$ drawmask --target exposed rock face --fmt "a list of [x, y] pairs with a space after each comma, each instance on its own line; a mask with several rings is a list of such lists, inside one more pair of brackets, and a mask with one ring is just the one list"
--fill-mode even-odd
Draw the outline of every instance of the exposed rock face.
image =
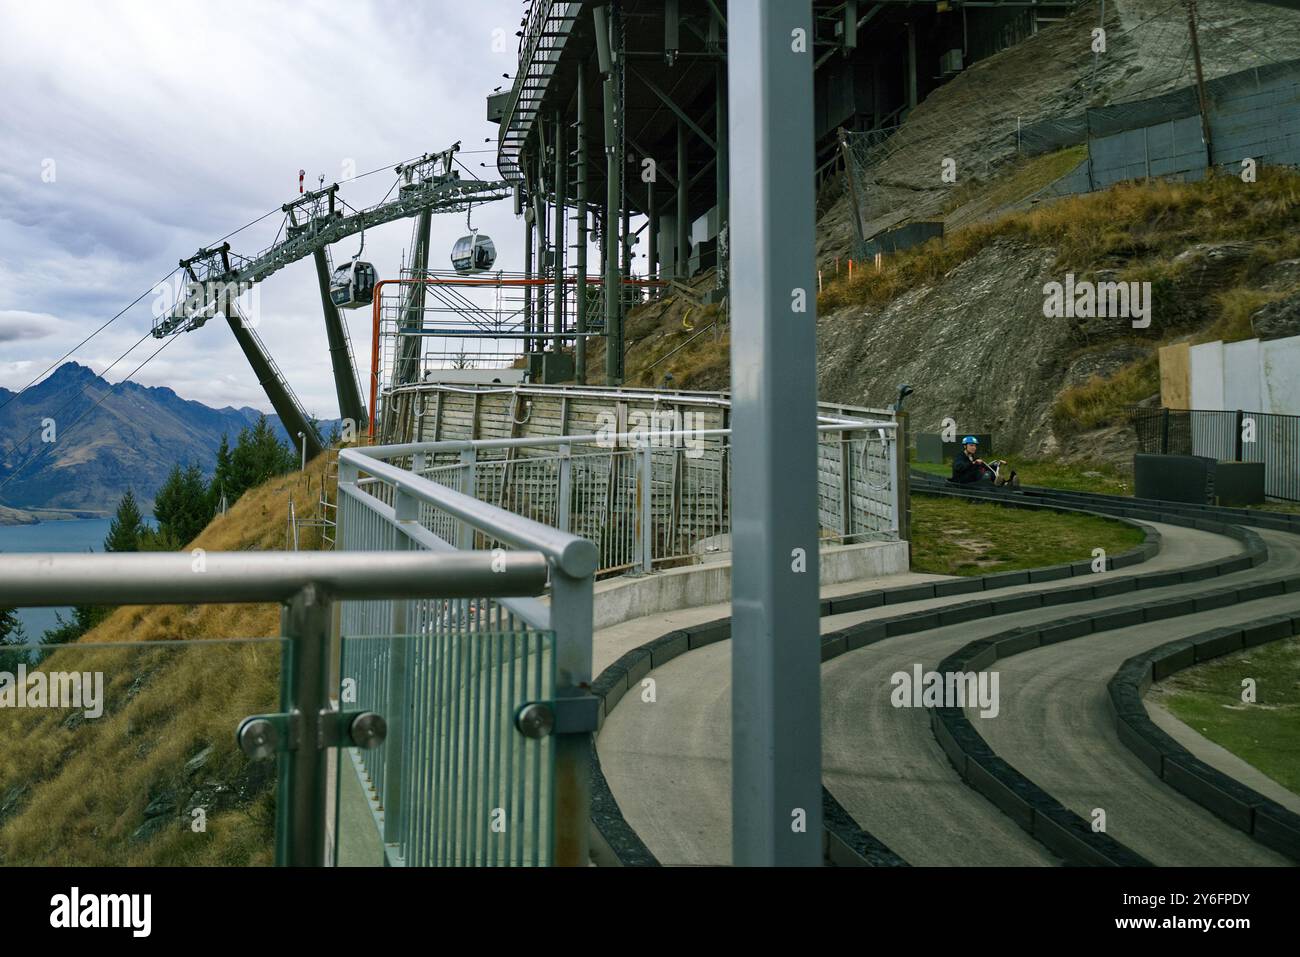
[[1057, 449], [1050, 422], [1052, 406], [1061, 389], [1081, 383], [1094, 374], [1106, 375], [1150, 351], [1132, 339], [1128, 320], [1092, 320], [1089, 341], [1095, 341], [1104, 331], [1110, 340], [1079, 354], [1084, 342], [1080, 328], [1071, 320], [1043, 317], [1043, 285], [1059, 278], [1054, 250], [1002, 240], [992, 244], [933, 284], [910, 292], [879, 308], [847, 307], [819, 317], [819, 377], [822, 399], [877, 407], [893, 402], [898, 384], [906, 382], [916, 390], [907, 403], [914, 431], [940, 431], [944, 418], [954, 418], [958, 431], [991, 431], [997, 449], [1034, 455], [1053, 454]]
[[1251, 328], [1258, 338], [1267, 340], [1300, 335], [1300, 292], [1296, 292], [1284, 298], [1268, 304], [1251, 315]]

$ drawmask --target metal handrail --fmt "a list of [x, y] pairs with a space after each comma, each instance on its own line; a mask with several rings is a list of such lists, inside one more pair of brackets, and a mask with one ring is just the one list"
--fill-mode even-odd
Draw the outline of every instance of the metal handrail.
[[228, 603], [287, 601], [310, 584], [332, 599], [397, 599], [432, 595], [455, 598], [485, 595], [524, 596], [541, 594], [547, 582], [548, 562], [541, 552], [511, 551], [503, 569], [490, 553], [368, 552], [195, 552], [180, 552], [88, 554], [66, 553], [0, 555], [0, 607], [44, 607], [89, 604], [101, 605]]
[[580, 578], [594, 574], [598, 559], [596, 548], [590, 541], [507, 511], [383, 461], [402, 454], [400, 446], [379, 446], [343, 450], [340, 454], [340, 485], [357, 482], [357, 471], [362, 470], [420, 501], [435, 506], [482, 532], [515, 547], [537, 549], [568, 576]]

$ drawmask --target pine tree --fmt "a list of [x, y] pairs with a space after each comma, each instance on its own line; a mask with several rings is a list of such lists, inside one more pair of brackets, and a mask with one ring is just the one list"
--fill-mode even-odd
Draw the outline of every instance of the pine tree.
[[15, 608], [0, 608], [0, 672], [14, 673], [19, 665], [28, 659], [30, 651], [17, 650], [14, 646], [26, 644], [28, 640], [25, 630]]
[[104, 541], [104, 551], [109, 552], [130, 552], [139, 550], [140, 541], [146, 530], [142, 520], [142, 516], [132, 491], [128, 489], [120, 501], [110, 527], [108, 535]]
[[224, 494], [228, 502], [233, 500], [232, 492], [233, 488], [233, 475], [232, 454], [227, 434], [223, 434], [216, 458], [215, 468], [208, 490], [209, 514], [214, 516], [220, 509], [221, 500]]
[[158, 523], [158, 533], [150, 538], [150, 544], [172, 549], [180, 548], [196, 537], [206, 526], [213, 515], [207, 488], [198, 465], [175, 465], [155, 497], [154, 513]]

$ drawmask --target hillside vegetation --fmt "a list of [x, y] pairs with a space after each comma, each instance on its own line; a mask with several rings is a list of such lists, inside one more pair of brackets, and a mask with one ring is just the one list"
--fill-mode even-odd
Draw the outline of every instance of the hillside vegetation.
[[[247, 761], [234, 743], [235, 727], [249, 714], [278, 710], [280, 650], [278, 605], [232, 605], [121, 607], [77, 643], [56, 649], [38, 666], [43, 670], [103, 672], [103, 715], [88, 718], [82, 709], [0, 709], [0, 815], [0, 865], [263, 865], [273, 863], [274, 763]], [[323, 457], [309, 463], [307, 471], [274, 478], [246, 493], [186, 547], [216, 551], [249, 551], [284, 548], [288, 503], [292, 500], [299, 516], [312, 515], [324, 475]], [[314, 529], [306, 529], [303, 549], [315, 548]], [[203, 809], [204, 830], [195, 830], [195, 808]]]

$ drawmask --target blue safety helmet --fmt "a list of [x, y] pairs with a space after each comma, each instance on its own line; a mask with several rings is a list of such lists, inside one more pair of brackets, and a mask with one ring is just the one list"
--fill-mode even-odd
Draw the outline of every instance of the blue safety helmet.
[[976, 437], [968, 435], [962, 439], [962, 444], [965, 445], [970, 444], [974, 444], [979, 445]]

